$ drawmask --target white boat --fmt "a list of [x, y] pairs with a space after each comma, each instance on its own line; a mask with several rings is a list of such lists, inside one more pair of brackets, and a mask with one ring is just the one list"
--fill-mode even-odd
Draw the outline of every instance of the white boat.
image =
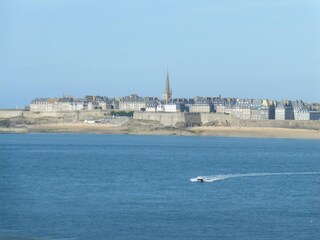
[[197, 178], [198, 183], [199, 182], [204, 182], [204, 178], [199, 176]]

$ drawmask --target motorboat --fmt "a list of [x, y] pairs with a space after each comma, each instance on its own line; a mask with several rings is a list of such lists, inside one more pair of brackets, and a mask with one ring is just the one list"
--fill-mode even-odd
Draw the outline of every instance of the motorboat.
[[199, 176], [197, 178], [197, 182], [204, 182], [204, 178]]

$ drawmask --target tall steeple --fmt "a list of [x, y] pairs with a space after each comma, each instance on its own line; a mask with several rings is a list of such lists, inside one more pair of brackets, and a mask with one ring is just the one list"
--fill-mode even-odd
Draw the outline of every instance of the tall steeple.
[[167, 71], [166, 79], [165, 86], [165, 87], [162, 93], [162, 98], [167, 104], [172, 98], [172, 90], [170, 89], [169, 76], [168, 69]]

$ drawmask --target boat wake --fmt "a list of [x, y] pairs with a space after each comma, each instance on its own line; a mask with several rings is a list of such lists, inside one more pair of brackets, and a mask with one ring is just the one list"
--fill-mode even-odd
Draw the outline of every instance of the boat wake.
[[203, 182], [212, 182], [219, 181], [232, 178], [254, 177], [273, 176], [293, 175], [319, 175], [320, 173], [320, 172], [286, 172], [282, 173], [258, 173], [238, 174], [231, 174], [219, 175], [205, 176], [201, 176], [193, 178], [190, 179], [191, 182], [197, 182], [199, 181], [198, 178], [203, 178]]

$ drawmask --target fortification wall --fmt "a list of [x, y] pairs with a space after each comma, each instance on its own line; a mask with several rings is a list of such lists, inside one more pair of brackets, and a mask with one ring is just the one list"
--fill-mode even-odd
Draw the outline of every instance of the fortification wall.
[[134, 119], [143, 120], [149, 120], [158, 121], [162, 124], [166, 126], [174, 126], [178, 123], [183, 123], [185, 122], [184, 113], [162, 113], [142, 112], [134, 112], [134, 116], [133, 117]]
[[[235, 116], [222, 114], [212, 113], [161, 113], [139, 112], [134, 112], [134, 119], [159, 121], [162, 124], [166, 126], [176, 126], [181, 127], [186, 126], [188, 127], [202, 125], [224, 126], [243, 127], [267, 127], [286, 128], [309, 129], [313, 129], [320, 130], [320, 121], [285, 120], [241, 120]], [[6, 119], [19, 118], [27, 120], [26, 122], [32, 123], [59, 122], [73, 122], [98, 119], [104, 118], [110, 112], [103, 110], [79, 111], [49, 112], [34, 112], [19, 110], [0, 110], [0, 119]]]
[[201, 126], [202, 124], [201, 118], [201, 114], [199, 113], [184, 113], [184, 118], [186, 128], [187, 127], [197, 126]]
[[235, 125], [237, 126], [246, 127], [265, 127], [282, 128], [286, 128], [305, 129], [309, 129], [320, 130], [320, 121], [313, 121], [293, 120], [241, 120], [239, 125]]
[[202, 125], [226, 126], [241, 127], [255, 127], [286, 128], [309, 129], [313, 129], [320, 130], [320, 121], [313, 121], [291, 120], [243, 120], [231, 115], [220, 114], [214, 113], [201, 113], [201, 119]]
[[10, 118], [15, 117], [22, 116], [25, 111], [19, 110], [0, 110], [0, 118]]
[[201, 117], [199, 113], [184, 113], [180, 112], [176, 113], [171, 113], [145, 112], [134, 112], [134, 119], [145, 120], [149, 120], [158, 121], [162, 124], [166, 126], [174, 126], [178, 127], [193, 126], [200, 126], [201, 124]]
[[157, 113], [135, 112], [134, 117], [135, 119], [148, 120], [153, 120], [158, 121], [162, 124], [168, 126], [188, 126], [186, 127], [201, 125], [223, 126], [242, 127], [263, 127], [286, 128], [309, 129], [320, 129], [320, 121], [309, 121], [287, 120], [242, 120], [236, 117], [231, 115], [212, 113]]
[[62, 122], [74, 122], [95, 119], [100, 119], [105, 117], [108, 113], [108, 111], [99, 110], [83, 111], [70, 111], [48, 112], [38, 112], [11, 110], [0, 110], [0, 119], [6, 119], [18, 117], [21, 117], [32, 120], [43, 119], [47, 118], [50, 119], [55, 119]]
[[223, 114], [217, 113], [201, 113], [201, 119], [202, 125], [206, 125], [225, 126], [238, 126], [240, 123], [240, 119], [234, 116], [230, 115]]

